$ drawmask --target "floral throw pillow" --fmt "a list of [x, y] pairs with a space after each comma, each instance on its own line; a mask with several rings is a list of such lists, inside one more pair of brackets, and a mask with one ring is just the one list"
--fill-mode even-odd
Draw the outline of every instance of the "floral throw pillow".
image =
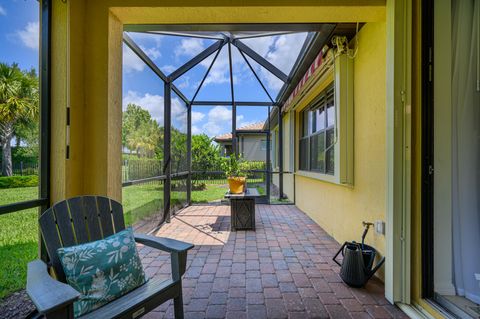
[[79, 300], [74, 303], [74, 316], [77, 317], [92, 311], [140, 286], [146, 282], [144, 271], [136, 247], [132, 229], [128, 228], [104, 239], [75, 246], [61, 248], [57, 250], [68, 284], [81, 293]]

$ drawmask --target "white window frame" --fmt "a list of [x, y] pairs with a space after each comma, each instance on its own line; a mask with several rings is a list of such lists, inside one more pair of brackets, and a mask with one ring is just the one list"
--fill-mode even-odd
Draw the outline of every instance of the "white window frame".
[[[354, 175], [353, 171], [354, 165], [354, 151], [353, 146], [354, 130], [353, 89], [353, 60], [345, 54], [338, 54], [334, 60], [334, 67], [328, 72], [333, 72], [334, 90], [335, 117], [336, 121], [335, 125], [334, 158], [334, 175], [297, 169], [296, 174], [303, 176], [350, 187], [354, 186]], [[301, 133], [297, 138], [298, 143], [300, 140]], [[303, 119], [299, 119], [300, 124]], [[298, 150], [300, 153], [300, 146]]]

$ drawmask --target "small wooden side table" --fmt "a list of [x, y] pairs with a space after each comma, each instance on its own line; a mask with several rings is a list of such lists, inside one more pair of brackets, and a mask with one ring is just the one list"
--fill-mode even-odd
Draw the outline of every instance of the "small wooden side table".
[[256, 188], [247, 188], [246, 191], [240, 194], [232, 194], [229, 192], [227, 192], [224, 197], [230, 200], [231, 214], [231, 231], [242, 230], [255, 230], [255, 198], [261, 196]]

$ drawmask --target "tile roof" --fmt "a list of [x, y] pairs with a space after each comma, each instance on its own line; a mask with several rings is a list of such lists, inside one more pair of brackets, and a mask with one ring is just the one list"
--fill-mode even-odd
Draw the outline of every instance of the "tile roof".
[[[258, 122], [246, 125], [245, 125], [241, 127], [237, 128], [237, 132], [246, 131], [253, 131], [257, 130], [259, 131], [263, 130], [264, 126], [264, 122]], [[214, 138], [215, 141], [229, 141], [233, 138], [231, 133], [224, 133], [226, 134], [219, 135]]]

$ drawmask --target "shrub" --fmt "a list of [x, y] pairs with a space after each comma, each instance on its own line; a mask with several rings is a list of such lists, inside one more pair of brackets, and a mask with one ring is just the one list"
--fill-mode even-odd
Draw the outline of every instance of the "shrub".
[[38, 176], [34, 175], [29, 175], [27, 176], [8, 176], [0, 177], [0, 189], [10, 188], [31, 187], [38, 186]]

